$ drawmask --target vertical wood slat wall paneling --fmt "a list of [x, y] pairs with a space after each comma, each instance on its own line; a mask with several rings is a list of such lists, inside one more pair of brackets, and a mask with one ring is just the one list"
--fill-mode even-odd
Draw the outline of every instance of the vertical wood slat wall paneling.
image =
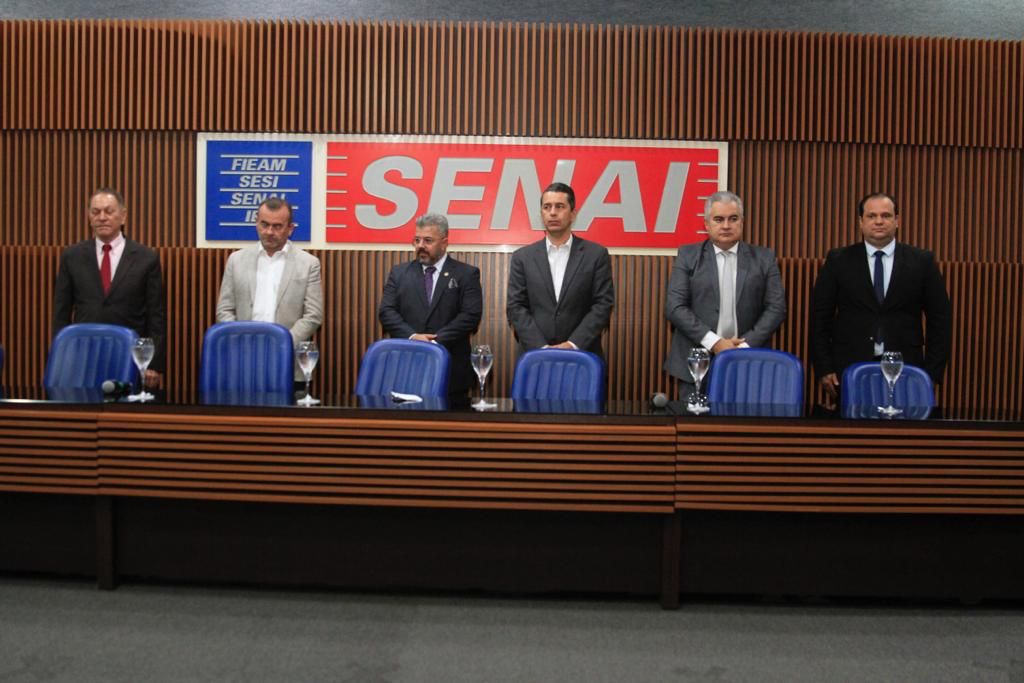
[[[166, 268], [213, 268], [205, 278], [180, 277], [180, 285], [203, 293], [171, 292], [179, 316], [195, 315], [195, 296], [215, 298], [225, 254], [191, 255], [195, 210], [194, 130], [497, 134], [730, 140], [730, 185], [746, 199], [750, 240], [776, 248], [780, 257], [817, 263], [829, 249], [857, 238], [854, 201], [868, 189], [892, 189], [902, 201], [905, 240], [934, 250], [943, 264], [960, 315], [973, 334], [961, 338], [944, 394], [953, 403], [1020, 405], [1018, 355], [974, 353], [983, 338], [1019, 339], [1018, 265], [1024, 258], [1018, 218], [1024, 214], [1021, 110], [1024, 43], [652, 27], [434, 23], [402, 24], [208, 21], [4, 21], [0, 30], [7, 96], [0, 110], [0, 186], [19, 200], [2, 238], [10, 249], [57, 248], [87, 236], [83, 197], [98, 184], [114, 184], [125, 190], [130, 210], [129, 234], [179, 260]], [[325, 275], [371, 319], [357, 326], [358, 350], [339, 334], [333, 343], [349, 375], [366, 343], [376, 334], [374, 303], [391, 257], [341, 256], [324, 254]], [[497, 273], [484, 272], [490, 330], [509, 358], [514, 352], [503, 314], [506, 255], [465, 255]], [[641, 257], [616, 257], [621, 298], [614, 325], [618, 335], [629, 326], [646, 276]], [[661, 358], [627, 367], [624, 349], [636, 339], [607, 340], [613, 371], [626, 382], [623, 395], [643, 397]], [[813, 276], [801, 266], [798, 277], [784, 272], [793, 309], [779, 339], [789, 349], [804, 348], [802, 319]], [[27, 268], [43, 289], [34, 294], [50, 305], [53, 263], [7, 255], [12, 268]], [[49, 311], [19, 309], [37, 344], [48, 342]], [[653, 356], [662, 356], [668, 332], [641, 339]], [[978, 382], [977, 375], [1002, 371], [1006, 380]], [[284, 97], [266, 86], [275, 80], [287, 82]], [[651, 301], [648, 313], [661, 325], [660, 305]], [[182, 329], [206, 328], [207, 314]], [[650, 287], [662, 298], [664, 281]], [[508, 380], [496, 371], [496, 388]], [[4, 306], [22, 306], [7, 295]]]
[[[1024, 336], [1024, 264], [942, 263], [955, 308], [954, 351], [939, 398], [946, 407], [982, 418], [997, 417], [1023, 409], [1021, 378], [1023, 374], [1021, 340]], [[672, 257], [618, 256], [612, 258], [619, 299], [605, 343], [609, 361], [609, 396], [613, 399], [644, 399], [653, 391], [673, 389], [660, 367], [668, 351], [670, 330], [661, 313]], [[360, 357], [368, 345], [382, 335], [375, 312], [389, 268], [409, 257], [405, 252], [319, 252], [325, 275], [326, 322], [320, 336], [325, 351], [316, 384], [329, 394], [346, 393], [354, 386]], [[3, 246], [0, 251], [3, 268], [2, 310], [9, 311], [0, 324], [0, 341], [8, 352], [3, 381], [12, 385], [33, 385], [41, 378], [51, 332], [52, 292], [61, 246]], [[215, 322], [215, 308], [220, 279], [229, 251], [165, 247], [159, 249], [168, 290], [169, 334], [169, 384], [173, 398], [194, 397], [203, 331]], [[455, 257], [479, 266], [484, 274], [485, 313], [477, 339], [493, 345], [498, 359], [490, 386], [495, 395], [508, 395], [516, 348], [504, 315], [508, 254], [452, 253]], [[782, 258], [781, 267], [790, 315], [774, 339], [775, 346], [802, 357], [808, 370], [808, 397], [815, 395], [807, 343], [809, 293], [821, 260]]]

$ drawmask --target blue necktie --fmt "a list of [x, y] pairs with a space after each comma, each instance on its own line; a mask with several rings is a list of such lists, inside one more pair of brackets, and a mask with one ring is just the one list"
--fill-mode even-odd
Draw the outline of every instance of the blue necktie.
[[428, 305], [431, 303], [433, 286], [433, 276], [436, 271], [436, 266], [429, 266], [425, 268], [424, 275], [424, 288], [426, 299]]
[[879, 304], [883, 302], [885, 297], [884, 270], [883, 257], [885, 253], [881, 250], [877, 250], [874, 254], [875, 261], [874, 266], [874, 274], [873, 281], [876, 298]]

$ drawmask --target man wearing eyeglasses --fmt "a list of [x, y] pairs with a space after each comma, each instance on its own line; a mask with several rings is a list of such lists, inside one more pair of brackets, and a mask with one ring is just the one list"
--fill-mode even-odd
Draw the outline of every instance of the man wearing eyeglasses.
[[880, 357], [885, 350], [902, 352], [905, 363], [924, 368], [936, 384], [940, 382], [950, 353], [952, 333], [952, 311], [942, 275], [931, 252], [896, 241], [901, 218], [896, 200], [890, 194], [875, 192], [858, 202], [857, 215], [863, 241], [830, 251], [814, 285], [811, 312], [810, 346], [816, 375], [831, 407], [839, 394], [840, 377], [847, 366], [857, 362], [868, 362]]
[[447, 255], [449, 225], [446, 217], [439, 214], [426, 214], [417, 219], [413, 243], [415, 259], [395, 266], [391, 271], [385, 285], [378, 313], [383, 328], [390, 336], [443, 345], [451, 353], [449, 397], [464, 397], [473, 385], [475, 376], [470, 363], [470, 337], [478, 329], [482, 314], [482, 291], [479, 269]]

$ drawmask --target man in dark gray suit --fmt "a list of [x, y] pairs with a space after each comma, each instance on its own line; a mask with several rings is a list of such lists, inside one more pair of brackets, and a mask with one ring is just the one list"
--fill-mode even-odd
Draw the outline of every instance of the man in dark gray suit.
[[89, 199], [88, 218], [94, 237], [69, 247], [62, 253], [54, 293], [53, 333], [72, 323], [101, 323], [119, 325], [133, 329], [139, 336], [153, 338], [155, 346], [154, 358], [142, 379], [148, 389], [162, 389], [165, 366], [165, 346], [166, 312], [160, 260], [156, 252], [124, 236], [122, 231], [127, 219], [127, 208], [121, 194], [112, 188], [103, 188], [94, 192]]
[[709, 239], [699, 243], [680, 246], [675, 260], [667, 292], [665, 313], [673, 328], [672, 344], [665, 366], [667, 372], [687, 384], [693, 384], [687, 361], [690, 350], [699, 345], [716, 354], [726, 350], [766, 345], [774, 332], [784, 321], [786, 313], [785, 295], [775, 255], [771, 250], [742, 242], [744, 217], [742, 199], [730, 192], [716, 192], [706, 200], [704, 220]]
[[507, 317], [519, 344], [520, 352], [541, 348], [579, 349], [592, 352], [603, 357], [600, 334], [608, 327], [615, 298], [608, 250], [602, 246], [572, 234], [572, 225], [577, 215], [574, 189], [563, 183], [552, 183], [541, 195], [541, 209], [546, 235], [544, 239], [517, 249], [511, 258], [507, 298]]
[[475, 378], [470, 359], [470, 336], [477, 331], [482, 315], [482, 291], [480, 269], [447, 256], [449, 226], [446, 217], [438, 214], [427, 214], [417, 219], [413, 243], [416, 259], [396, 265], [389, 274], [379, 308], [379, 319], [386, 332], [393, 337], [443, 344], [451, 354], [449, 389], [449, 398], [465, 397]]

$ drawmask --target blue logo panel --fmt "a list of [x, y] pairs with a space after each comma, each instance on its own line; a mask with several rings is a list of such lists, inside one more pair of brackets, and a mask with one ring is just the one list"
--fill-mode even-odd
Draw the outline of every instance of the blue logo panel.
[[207, 240], [256, 240], [255, 220], [258, 204], [270, 197], [283, 197], [293, 206], [293, 220], [297, 224], [291, 240], [307, 243], [311, 238], [312, 141], [208, 140], [207, 145], [206, 186], [206, 218], [205, 227]]

